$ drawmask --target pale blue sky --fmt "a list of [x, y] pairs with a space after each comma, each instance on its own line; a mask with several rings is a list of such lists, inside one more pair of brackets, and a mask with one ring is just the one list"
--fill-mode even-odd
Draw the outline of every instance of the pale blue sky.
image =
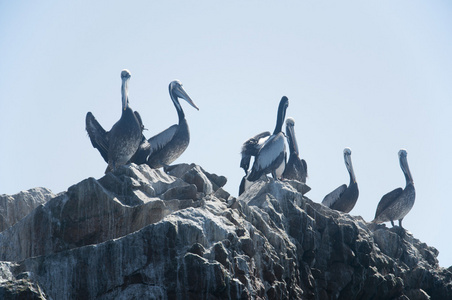
[[176, 162], [197, 163], [207, 170], [228, 177], [227, 191], [236, 196], [243, 172], [239, 167], [241, 143], [259, 132], [274, 129], [279, 100], [285, 94], [289, 99], [288, 116], [293, 117], [301, 155], [308, 163], [309, 177], [307, 183], [312, 189], [306, 196], [317, 202], [338, 186], [349, 181], [342, 154], [344, 147], [350, 147], [360, 192], [359, 200], [351, 213], [371, 222], [381, 196], [405, 183], [397, 158], [398, 149], [405, 148], [417, 192], [415, 205], [404, 221], [404, 226], [418, 238], [440, 251], [440, 265], [452, 266], [452, 244], [449, 231], [452, 226], [450, 189], [452, 108], [452, 2], [448, 1], [250, 1], [63, 1], [0, 1], [0, 112], [1, 153], [0, 158], [0, 194], [12, 194], [37, 186], [49, 187], [55, 194], [88, 177], [101, 178], [106, 166], [98, 151], [93, 149], [84, 129], [85, 112], [91, 111], [107, 131], [120, 118], [120, 73], [123, 68], [129, 69], [132, 75], [129, 87], [130, 107], [139, 111], [147, 128], [145, 135], [149, 137], [177, 122], [176, 112], [168, 94], [168, 84], [174, 79], [180, 79], [200, 111], [182, 103], [191, 131], [191, 145]]

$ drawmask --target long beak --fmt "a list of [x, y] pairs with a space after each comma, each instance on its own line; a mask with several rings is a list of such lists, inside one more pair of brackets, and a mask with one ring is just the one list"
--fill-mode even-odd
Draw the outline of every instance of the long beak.
[[294, 150], [297, 155], [299, 155], [299, 151], [296, 139], [294, 130], [294, 126], [290, 125], [285, 127], [287, 128], [286, 129], [287, 133], [293, 144]]
[[352, 177], [354, 183], [356, 183], [356, 179], [350, 155], [345, 155], [344, 159], [345, 157], [346, 166]]
[[412, 176], [408, 165], [407, 158], [406, 156], [402, 157], [401, 156], [400, 162], [401, 168], [405, 175], [412, 184], [414, 184], [414, 181]]
[[176, 90], [176, 96], [181, 98], [185, 100], [192, 106], [198, 110], [200, 110], [199, 109], [196, 105], [192, 100], [190, 97], [183, 88], [182, 86], [178, 86], [178, 88]]
[[122, 81], [121, 91], [122, 97], [122, 106], [124, 111], [125, 111], [128, 105], [128, 84], [130, 77], [128, 78], [124, 78]]

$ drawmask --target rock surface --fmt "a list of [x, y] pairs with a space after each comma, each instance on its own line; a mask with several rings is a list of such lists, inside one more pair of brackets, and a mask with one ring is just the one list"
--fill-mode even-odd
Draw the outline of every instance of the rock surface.
[[26, 216], [34, 209], [38, 206], [46, 202], [55, 196], [49, 189], [43, 188], [34, 188], [27, 191], [23, 191], [17, 194], [11, 196], [2, 194], [0, 197], [0, 232], [10, 227]]
[[151, 169], [146, 165], [137, 166], [133, 164], [124, 167], [97, 180], [89, 178], [69, 188], [67, 192], [55, 196], [0, 233], [0, 298], [7, 299], [295, 299], [452, 299], [452, 272], [438, 266], [437, 250], [421, 242], [400, 227], [389, 228], [368, 223], [361, 218], [332, 210], [310, 200], [303, 195], [310, 188], [295, 181], [259, 181], [238, 198], [231, 197], [222, 187], [227, 182], [225, 177], [211, 174], [194, 164], [172, 166], [164, 171]]

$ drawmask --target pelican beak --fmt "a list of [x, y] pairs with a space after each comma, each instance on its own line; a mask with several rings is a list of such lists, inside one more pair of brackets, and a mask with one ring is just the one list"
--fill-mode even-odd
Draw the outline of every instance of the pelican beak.
[[128, 104], [128, 84], [130, 77], [126, 78], [123, 79], [123, 80], [121, 92], [122, 96], [122, 104], [124, 112], [127, 108]]
[[407, 159], [407, 155], [405, 150], [400, 150], [399, 153], [399, 157], [400, 165], [408, 181], [412, 184], [414, 184], [414, 181], [409, 168]]
[[352, 163], [351, 159], [351, 155], [349, 154], [344, 155], [346, 166], [352, 177], [354, 183], [356, 183], [356, 179]]
[[298, 155], [299, 153], [299, 151], [295, 136], [294, 127], [293, 125], [287, 125], [286, 128], [287, 133], [292, 141], [294, 148], [295, 153]]
[[414, 181], [409, 168], [406, 158], [405, 158], [404, 162], [404, 166], [405, 170], [410, 182], [412, 183], [410, 184], [414, 184]]
[[185, 100], [192, 106], [198, 110], [200, 110], [199, 109], [186, 92], [180, 84], [176, 90], [176, 96]]

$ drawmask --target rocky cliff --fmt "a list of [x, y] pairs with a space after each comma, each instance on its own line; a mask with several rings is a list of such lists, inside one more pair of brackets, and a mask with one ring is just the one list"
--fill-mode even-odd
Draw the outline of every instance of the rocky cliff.
[[[296, 181], [259, 181], [237, 199], [221, 188], [226, 182], [226, 178], [209, 173], [196, 165], [175, 165], [165, 172], [131, 164], [99, 179], [89, 178], [69, 188], [67, 192], [56, 195], [45, 189], [35, 189], [12, 197], [3, 195], [0, 200], [7, 199], [8, 205], [0, 206], [1, 225], [0, 242], [0, 299], [324, 299], [452, 299], [452, 272], [438, 266], [437, 250], [421, 242], [400, 227], [389, 228], [368, 223], [362, 219], [332, 210], [303, 196], [310, 188]], [[20, 201], [25, 202], [28, 209], [16, 208], [24, 206]]]

